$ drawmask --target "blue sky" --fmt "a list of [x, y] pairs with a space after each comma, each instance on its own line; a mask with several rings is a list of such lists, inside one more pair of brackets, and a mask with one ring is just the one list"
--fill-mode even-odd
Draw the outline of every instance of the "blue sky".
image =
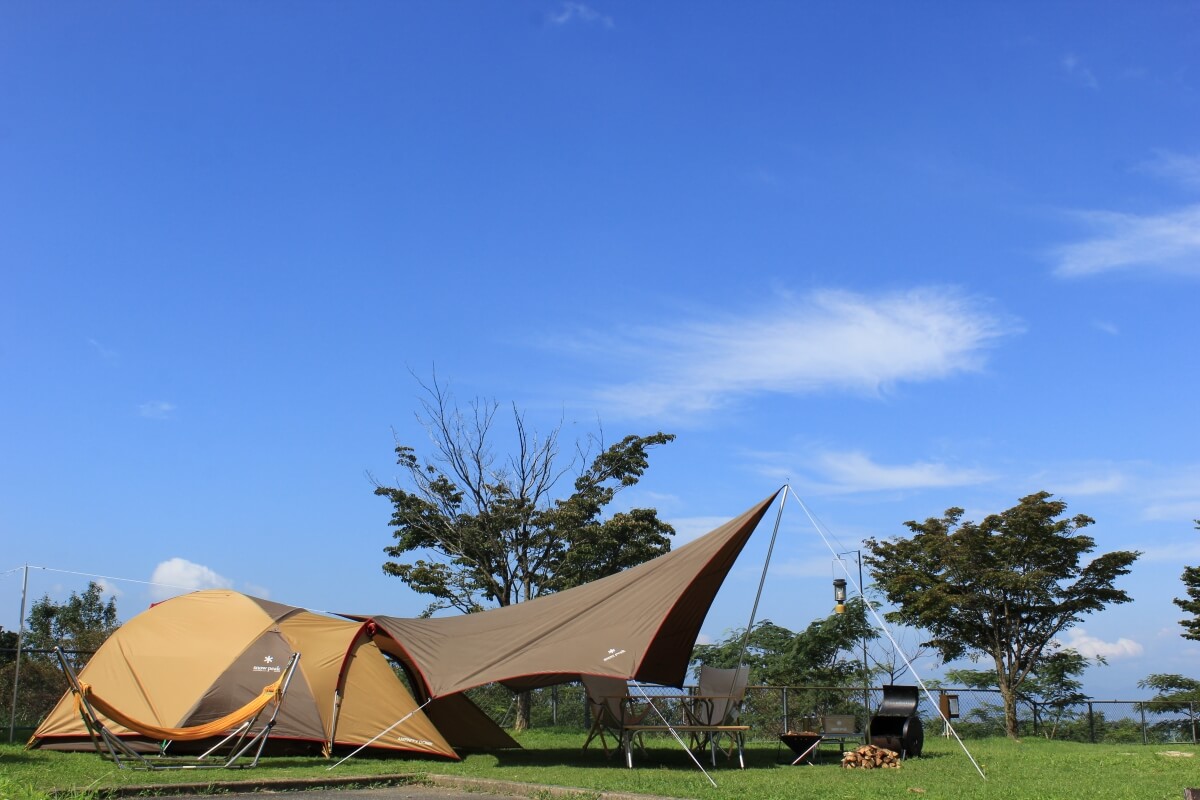
[[[381, 572], [389, 511], [367, 476], [394, 476], [393, 436], [426, 452], [416, 379], [436, 372], [464, 403], [477, 395], [519, 406], [540, 432], [562, 423], [564, 439], [672, 431], [679, 439], [654, 453], [646, 479], [619, 502], [655, 506], [687, 539], [736, 514], [788, 481], [845, 551], [958, 505], [974, 520], [1046, 489], [1093, 518], [1097, 550], [1144, 550], [1123, 586], [1136, 600], [1084, 620], [1066, 642], [1110, 660], [1084, 679], [1100, 699], [1140, 697], [1136, 681], [1155, 671], [1194, 674], [1200, 647], [1179, 637], [1182, 568], [1200, 563], [1200, 456], [1196, 420], [1200, 218], [1200, 3], [650, 3], [546, 1], [499, 3], [7, 3], [0, 7], [0, 520], [0, 626], [16, 626], [23, 564], [32, 564], [29, 594], [61, 597], [107, 575], [126, 619], [173, 586], [227, 586], [314, 609], [416, 615], [425, 603]], [[758, 616], [798, 630], [831, 610], [832, 555], [795, 503], [789, 504]], [[746, 623], [770, 529], [757, 535], [707, 621], [707, 637]]]

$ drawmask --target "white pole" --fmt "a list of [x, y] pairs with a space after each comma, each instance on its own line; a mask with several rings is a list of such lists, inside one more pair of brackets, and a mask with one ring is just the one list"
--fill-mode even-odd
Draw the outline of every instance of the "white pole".
[[425, 702], [385, 729], [336, 763], [326, 769], [331, 770], [348, 760], [359, 752], [379, 739], [420, 711], [434, 699], [431, 695]]
[[9, 742], [13, 744], [15, 731], [16, 704], [18, 695], [20, 664], [23, 640], [27, 586], [29, 565], [25, 563], [20, 609], [17, 648], [14, 671], [14, 684], [10, 716]]

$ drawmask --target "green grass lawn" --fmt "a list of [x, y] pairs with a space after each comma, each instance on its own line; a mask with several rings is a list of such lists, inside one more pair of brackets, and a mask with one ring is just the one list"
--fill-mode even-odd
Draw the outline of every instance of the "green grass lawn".
[[24, 750], [18, 745], [0, 745], [0, 800], [35, 800], [51, 793], [82, 796], [121, 786], [161, 785], [166, 793], [171, 783], [262, 782], [285, 778], [371, 778], [380, 776], [444, 774], [536, 784], [719, 800], [781, 800], [807, 796], [823, 800], [893, 798], [1020, 800], [1077, 800], [1083, 798], [1146, 800], [1181, 800], [1185, 787], [1200, 787], [1200, 748], [1193, 745], [1094, 745], [1029, 739], [1018, 743], [999, 738], [966, 742], [988, 778], [984, 781], [955, 741], [931, 736], [925, 741], [925, 754], [895, 770], [843, 770], [836, 749], [825, 752], [815, 766], [789, 766], [790, 750], [770, 744], [750, 744], [746, 771], [722, 760], [708, 772], [718, 785], [714, 788], [672, 739], [648, 741], [648, 754], [638, 756], [633, 770], [626, 769], [617, 757], [608, 761], [600, 750], [580, 751], [581, 733], [537, 730], [518, 736], [524, 750], [467, 756], [462, 762], [408, 758], [353, 758], [330, 772], [331, 761], [309, 758], [267, 758], [254, 770], [119, 770], [93, 753], [60, 753]]

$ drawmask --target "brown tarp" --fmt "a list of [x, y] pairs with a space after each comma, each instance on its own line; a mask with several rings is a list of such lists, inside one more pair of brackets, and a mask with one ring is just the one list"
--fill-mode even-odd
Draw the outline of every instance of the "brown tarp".
[[643, 682], [682, 687], [699, 630], [715, 596], [744, 545], [779, 492], [775, 493], [739, 516], [702, 537], [667, 554], [624, 571], [581, 586], [519, 604], [456, 617], [417, 619], [382, 616], [352, 618], [369, 619], [400, 646], [407, 666], [432, 697], [441, 697], [497, 681], [517, 690], [576, 680], [582, 674], [630, 678]]
[[[416, 712], [404, 723], [372, 743], [371, 748], [456, 757], [450, 742], [421, 710], [376, 644], [369, 640], [359, 623], [329, 617], [226, 590], [206, 590], [177, 597], [156, 605], [123, 624], [92, 657], [79, 676], [98, 695], [133, 720], [160, 727], [188, 728], [216, 719], [245, 704], [276, 678], [295, 651], [301, 653], [298, 669], [289, 686], [267, 752], [319, 751], [332, 741], [335, 748], [362, 745], [411, 712]], [[91, 749], [87, 732], [68, 691], [34, 733], [29, 746], [53, 749]], [[107, 728], [140, 750], [157, 750], [158, 744], [118, 725], [105, 723]], [[491, 728], [467, 738], [471, 741], [514, 742], [492, 722]], [[335, 692], [343, 696], [335, 719]]]

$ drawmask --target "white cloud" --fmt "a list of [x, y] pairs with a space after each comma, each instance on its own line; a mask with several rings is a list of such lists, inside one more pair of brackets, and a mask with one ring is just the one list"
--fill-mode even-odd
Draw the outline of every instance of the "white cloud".
[[1097, 320], [1093, 322], [1094, 327], [1104, 333], [1114, 336], [1120, 336], [1120, 329], [1113, 323], [1106, 321]]
[[1192, 205], [1184, 208], [1155, 215], [1140, 215], [1101, 211], [1077, 212], [1078, 218], [1096, 229], [1097, 233], [1091, 238], [1054, 249], [1050, 254], [1056, 263], [1055, 273], [1064, 277], [1080, 277], [1118, 270], [1141, 269], [1200, 276], [1200, 205]]
[[1200, 519], [1200, 465], [1176, 465], [1156, 470], [1145, 477], [1143, 490], [1146, 503], [1142, 512], [1143, 519], [1154, 521], [1179, 521], [1191, 528], [1191, 520]]
[[150, 590], [158, 601], [177, 595], [182, 591], [192, 591], [211, 588], [232, 588], [233, 583], [209, 568], [176, 556], [160, 563], [154, 569], [150, 580], [153, 585]]
[[1200, 497], [1190, 500], [1182, 500], [1174, 502], [1158, 502], [1147, 506], [1143, 511], [1143, 517], [1148, 520], [1159, 521], [1167, 521], [1181, 519], [1200, 519]]
[[828, 483], [829, 488], [845, 492], [933, 488], [972, 485], [990, 481], [992, 476], [981, 470], [957, 467], [938, 462], [920, 461], [908, 464], [888, 465], [879, 464], [862, 452], [851, 451], [847, 452], [826, 452], [819, 455], [816, 463]]
[[599, 12], [582, 2], [569, 1], [563, 3], [557, 12], [552, 13], [547, 17], [552, 25], [564, 25], [576, 22], [588, 24], [597, 24], [610, 29], [616, 27], [612, 18]]
[[1123, 637], [1114, 642], [1106, 642], [1096, 637], [1089, 635], [1083, 628], [1072, 628], [1067, 633], [1066, 640], [1062, 642], [1063, 646], [1072, 649], [1089, 658], [1100, 656], [1110, 661], [1141, 656], [1145, 648], [1141, 644], [1133, 640]]
[[1142, 554], [1139, 559], [1139, 563], [1146, 563], [1159, 562], [1173, 565], [1190, 563], [1194, 560], [1200, 559], [1200, 540], [1189, 540], [1170, 542], [1161, 542], [1147, 546], [1140, 546], [1139, 549]]
[[862, 492], [907, 490], [975, 485], [994, 480], [992, 473], [976, 468], [959, 466], [937, 461], [917, 461], [905, 464], [880, 464], [865, 453], [857, 450], [839, 451], [825, 450], [799, 453], [756, 453], [751, 456], [759, 460], [758, 471], [765, 476], [790, 483], [798, 476], [808, 474], [811, 478], [795, 482], [803, 492], [814, 494], [840, 494]]
[[173, 416], [175, 410], [175, 406], [169, 402], [161, 401], [151, 401], [142, 404], [138, 407], [139, 415], [144, 418], [153, 419], [167, 419]]
[[1141, 165], [1141, 170], [1165, 179], [1193, 188], [1200, 188], [1200, 156], [1187, 155], [1165, 151], [1158, 151], [1153, 159]]
[[794, 395], [833, 390], [874, 393], [900, 382], [934, 380], [983, 367], [983, 349], [1018, 329], [1014, 323], [989, 310], [984, 303], [948, 289], [925, 288], [875, 297], [840, 291], [819, 291], [798, 299], [790, 297], [762, 315], [727, 315], [666, 326], [638, 328], [621, 337], [609, 337], [592, 348], [595, 357], [620, 359], [621, 369], [640, 373], [643, 377], [599, 390], [600, 402], [634, 416], [698, 414], [721, 407], [738, 398], [767, 393]]
[[102, 594], [116, 598], [123, 596], [123, 593], [118, 584], [112, 580], [103, 577], [99, 577], [94, 579], [101, 590]]
[[1060, 497], [1086, 496], [1111, 494], [1122, 491], [1128, 487], [1128, 476], [1118, 472], [1109, 472], [1105, 474], [1077, 478], [1073, 482], [1057, 483], [1055, 493]]

